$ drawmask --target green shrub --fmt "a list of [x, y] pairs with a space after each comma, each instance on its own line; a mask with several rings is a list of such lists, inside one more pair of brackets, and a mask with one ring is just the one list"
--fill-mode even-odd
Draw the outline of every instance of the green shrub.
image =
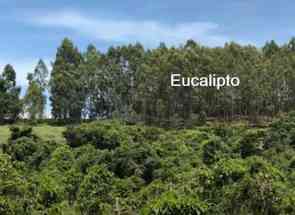
[[26, 137], [30, 138], [35, 137], [32, 133], [32, 127], [22, 126], [24, 127], [17, 126], [14, 126], [10, 127], [11, 134], [10, 141], [12, 141], [22, 137]]
[[154, 127], [140, 126], [130, 126], [126, 127], [126, 134], [131, 137], [131, 139], [132, 141], [137, 143], [140, 142], [150, 142], [157, 141], [164, 132], [163, 129]]
[[229, 185], [233, 183], [237, 182], [242, 179], [245, 174], [247, 173], [248, 169], [245, 161], [241, 159], [223, 159], [219, 161], [218, 161], [214, 167], [213, 166], [214, 172], [214, 180], [217, 186]]
[[10, 200], [2, 196], [0, 196], [0, 214], [3, 215], [12, 215], [16, 214], [13, 208], [13, 204], [12, 206]]
[[203, 161], [204, 163], [209, 165], [215, 163], [225, 155], [223, 154], [227, 152], [227, 148], [224, 142], [219, 138], [211, 138], [203, 147]]
[[32, 133], [32, 129], [28, 127], [11, 127], [11, 136], [7, 144], [3, 144], [2, 148], [4, 153], [9, 154], [13, 160], [19, 161], [23, 161], [31, 167], [38, 168], [44, 160], [48, 160], [51, 150], [55, 149], [56, 143], [52, 141], [48, 142], [43, 141]]
[[270, 128], [268, 132], [264, 141], [264, 148], [267, 149], [274, 147], [279, 148], [285, 145], [289, 145], [295, 148], [295, 120], [294, 113], [290, 113], [287, 117], [284, 117], [276, 121], [270, 125]]
[[75, 127], [68, 127], [64, 133], [64, 137], [66, 138], [68, 144], [72, 147], [78, 147], [86, 144], [90, 144], [94, 145], [97, 149], [108, 149], [110, 150], [120, 146], [124, 139], [126, 142], [126, 137], [120, 126], [121, 125], [102, 122], [95, 122], [93, 123], [85, 124]]
[[57, 148], [52, 152], [51, 157], [51, 158], [47, 164], [47, 166], [51, 169], [59, 170], [60, 172], [64, 172], [68, 170], [73, 166], [74, 160], [74, 155], [69, 146], [65, 145], [64, 145]]
[[26, 137], [22, 137], [18, 139], [13, 141], [14, 142], [10, 144], [10, 148], [9, 151], [5, 151], [7, 152], [11, 155], [13, 159], [20, 161], [24, 161], [29, 159], [28, 158], [34, 154], [37, 150], [37, 144], [30, 138]]
[[262, 152], [263, 148], [263, 146], [264, 132], [259, 130], [248, 130], [244, 135], [241, 140], [240, 143], [240, 151], [242, 158], [246, 158], [246, 157], [254, 155], [258, 155]]
[[176, 193], [172, 192], [167, 192], [148, 204], [141, 212], [142, 215], [200, 215], [205, 214], [206, 211], [208, 206], [197, 198], [196, 196], [193, 197], [180, 195]]
[[154, 171], [160, 167], [159, 157], [150, 145], [146, 144], [136, 144], [128, 147], [119, 148], [114, 152], [113, 157], [111, 164], [111, 169], [118, 177], [123, 178], [129, 177], [135, 175], [143, 178], [146, 182], [150, 182], [154, 177]]
[[61, 202], [64, 197], [64, 191], [58, 182], [55, 178], [50, 176], [51, 175], [43, 174], [39, 177], [38, 183], [37, 196], [36, 196], [38, 203], [39, 203], [45, 207], [49, 208], [50, 207], [55, 204]]
[[279, 206], [284, 194], [280, 191], [285, 189], [283, 182], [266, 174], [258, 174], [254, 176], [249, 176], [245, 177], [240, 183], [232, 187], [224, 200], [223, 198], [224, 204], [225, 214], [281, 214], [278, 206]]
[[98, 165], [95, 165], [89, 169], [88, 174], [84, 178], [81, 184], [78, 195], [79, 209], [83, 214], [100, 214], [104, 211], [106, 206], [113, 201], [111, 194], [112, 190], [110, 189], [113, 184], [113, 174], [103, 167]]

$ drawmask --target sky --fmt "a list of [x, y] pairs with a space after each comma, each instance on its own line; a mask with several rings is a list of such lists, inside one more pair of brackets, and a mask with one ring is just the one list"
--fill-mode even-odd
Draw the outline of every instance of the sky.
[[93, 43], [100, 51], [105, 51], [109, 46], [140, 42], [148, 48], [153, 48], [158, 46], [161, 41], [169, 45], [177, 46], [192, 38], [204, 46], [222, 46], [225, 42], [234, 41], [243, 44], [251, 44], [261, 47], [266, 41], [274, 39], [280, 44], [288, 41], [295, 33], [295, 1], [253, 0], [208, 0], [204, 1], [190, 0], [127, 0], [123, 1], [113, 0], [101, 1], [89, 0], [80, 1], [66, 0], [52, 0], [48, 1], [32, 0], [0, 0], [0, 72], [7, 63], [12, 64], [16, 70], [17, 76], [17, 83], [25, 88], [26, 84], [26, 73], [32, 72], [39, 58], [43, 59], [50, 69], [50, 64], [54, 59], [57, 48], [65, 37], [70, 38], [81, 51], [85, 50], [88, 44]]

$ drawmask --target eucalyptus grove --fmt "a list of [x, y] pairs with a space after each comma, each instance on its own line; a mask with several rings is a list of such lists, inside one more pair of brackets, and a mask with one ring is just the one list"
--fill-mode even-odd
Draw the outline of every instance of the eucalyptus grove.
[[[242, 46], [233, 42], [227, 43], [222, 47], [205, 47], [191, 40], [178, 47], [169, 47], [162, 43], [156, 49], [146, 49], [140, 44], [111, 47], [105, 52], [98, 51], [94, 45], [89, 45], [85, 52], [80, 52], [69, 39], [64, 39], [57, 51], [49, 84], [52, 115], [55, 119], [78, 120], [85, 118], [93, 119], [114, 118], [120, 118], [128, 121], [165, 126], [188, 126], [202, 122], [208, 117], [229, 120], [240, 118], [246, 118], [255, 121], [263, 117], [272, 117], [280, 113], [291, 111], [295, 106], [295, 66], [294, 37], [288, 43], [280, 46], [274, 41], [267, 42], [261, 49], [250, 45]], [[212, 87], [171, 87], [171, 74], [178, 74], [184, 77], [237, 77], [240, 81], [239, 87], [223, 87], [219, 89]]]

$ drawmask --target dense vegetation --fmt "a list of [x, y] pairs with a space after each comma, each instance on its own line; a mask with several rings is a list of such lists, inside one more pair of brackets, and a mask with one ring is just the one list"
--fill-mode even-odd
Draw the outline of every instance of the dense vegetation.
[[[295, 54], [295, 37], [287, 44], [280, 46], [273, 41], [269, 42], [261, 49], [251, 46], [242, 46], [232, 42], [216, 48], [203, 47], [191, 40], [179, 47], [167, 47], [163, 43], [157, 49], [147, 50], [140, 44], [109, 48], [105, 53], [98, 52], [92, 44], [82, 54], [69, 39], [64, 39], [58, 50], [50, 72], [42, 60], [38, 62], [35, 70], [28, 74], [28, 87], [24, 97], [20, 97], [21, 88], [16, 85], [16, 72], [11, 65], [6, 65], [0, 76], [0, 123], [15, 122], [21, 115], [29, 118], [30, 122], [20, 126], [11, 126], [8, 134], [7, 125], [4, 133], [0, 128], [0, 214], [88, 214], [141, 214], [145, 215], [258, 214], [295, 214], [295, 112]], [[240, 77], [241, 86], [220, 89], [208, 88], [170, 87], [170, 76], [173, 72], [187, 76], [229, 75]], [[259, 118], [272, 119], [271, 125], [259, 128], [241, 124], [222, 124], [238, 118], [250, 120], [255, 127]], [[44, 120], [47, 95], [48, 90], [53, 120]], [[38, 122], [66, 123], [68, 128], [47, 126], [43, 129]]]
[[173, 214], [177, 215], [224, 214], [295, 214], [295, 186], [294, 182], [295, 154], [295, 114], [291, 113], [287, 116], [275, 121], [267, 128], [251, 128], [243, 124], [239, 125], [212, 124], [188, 129], [165, 129], [139, 125], [130, 125], [117, 121], [97, 121], [68, 127], [63, 133], [65, 141], [48, 140], [38, 136], [30, 126], [11, 126], [9, 140], [1, 142], [0, 165], [0, 214], [74, 214], [153, 214], [164, 215]]
[[[189, 127], [203, 124], [208, 117], [226, 120], [245, 118], [255, 121], [262, 117], [273, 117], [282, 112], [288, 112], [295, 109], [295, 37], [286, 44], [279, 46], [274, 41], [268, 42], [261, 49], [250, 45], [242, 46], [233, 42], [226, 44], [222, 47], [211, 48], [202, 46], [191, 40], [178, 47], [168, 47], [163, 43], [156, 49], [146, 49], [140, 44], [111, 47], [104, 53], [97, 50], [93, 45], [89, 45], [85, 52], [80, 52], [69, 39], [64, 39], [57, 51], [52, 67], [52, 71], [49, 71], [41, 59], [33, 72], [28, 75], [29, 86], [24, 99], [19, 98], [20, 89], [16, 86], [15, 79], [16, 73], [11, 65], [6, 66], [0, 78], [0, 122], [7, 121], [14, 121], [21, 112], [31, 119], [39, 119], [44, 117], [44, 108], [46, 104], [46, 89], [49, 90], [52, 117], [58, 120], [77, 121], [84, 119], [118, 118], [132, 122], [144, 122], [145, 124], [164, 127]], [[170, 87], [170, 77], [172, 73], [181, 75], [185, 77], [205, 77], [212, 73], [218, 76], [238, 76], [241, 83], [239, 87], [225, 87], [219, 90], [211, 88]]]

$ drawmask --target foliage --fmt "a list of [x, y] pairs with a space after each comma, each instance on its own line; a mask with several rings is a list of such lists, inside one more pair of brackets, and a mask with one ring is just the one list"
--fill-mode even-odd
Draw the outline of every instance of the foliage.
[[15, 126], [11, 128], [11, 136], [2, 146], [0, 157], [0, 208], [1, 214], [125, 214], [265, 214], [293, 214], [295, 210], [294, 203], [294, 165], [295, 149], [292, 142], [292, 131], [295, 119], [292, 113], [262, 129], [250, 127], [245, 125], [227, 126], [208, 125], [189, 129], [173, 129], [165, 130], [160, 128], [138, 125], [130, 125], [117, 121], [97, 121], [68, 127], [64, 133], [66, 141], [61, 138], [54, 138], [59, 142], [49, 141], [44, 133], [39, 137], [38, 132], [27, 126]]
[[[249, 45], [240, 45], [234, 42], [227, 43], [220, 47], [205, 47], [190, 39], [177, 47], [169, 47], [162, 43], [155, 49], [146, 49], [140, 43], [111, 47], [104, 52], [97, 50], [95, 46], [90, 43], [85, 52], [81, 52], [70, 39], [65, 38], [58, 47], [50, 76], [48, 81], [48, 71], [44, 62], [40, 60], [33, 73], [28, 76], [29, 85], [24, 100], [20, 99], [20, 88], [16, 86], [16, 73], [11, 65], [7, 65], [0, 77], [0, 122], [14, 122], [23, 110], [23, 116], [33, 120], [44, 117], [44, 109], [46, 102], [46, 89], [49, 89], [50, 96], [52, 117], [59, 122], [78, 122], [85, 119], [118, 119], [123, 120], [131, 124], [138, 123], [169, 128], [191, 128], [198, 125], [205, 125], [209, 120], [216, 119], [226, 121], [237, 119], [247, 119], [252, 123], [256, 124], [262, 121], [294, 110], [295, 105], [294, 44], [294, 38], [285, 44], [279, 45], [274, 41], [266, 42], [262, 49]], [[213, 74], [217, 77], [238, 77], [240, 81], [240, 87], [224, 87], [218, 90], [212, 87], [171, 87], [171, 74], [179, 74], [183, 77], [207, 77]]]
[[29, 73], [27, 78], [29, 82], [29, 86], [26, 93], [24, 100], [25, 108], [25, 113], [26, 111], [29, 115], [30, 120], [41, 119], [44, 117], [44, 112], [46, 103], [46, 99], [47, 99], [44, 93], [47, 87], [47, 82], [48, 70], [45, 64], [42, 60], [39, 60], [38, 64], [35, 69], [34, 73]]
[[82, 88], [83, 82], [80, 81], [80, 77], [81, 75], [76, 69], [82, 61], [82, 57], [78, 50], [69, 39], [65, 38], [63, 41], [56, 54], [56, 59], [53, 65], [53, 69], [51, 74], [50, 85], [51, 94], [50, 99], [52, 106], [52, 114], [55, 118], [60, 119], [68, 119], [70, 118], [74, 120], [81, 117], [82, 108], [83, 106], [80, 102], [80, 100], [83, 95], [84, 90]]
[[121, 127], [106, 123], [96, 123], [96, 125], [90, 124], [83, 124], [82, 126], [76, 127], [71, 127], [67, 129], [64, 133], [64, 135], [68, 143], [71, 147], [78, 147], [84, 144], [91, 144], [98, 148], [99, 149], [113, 149], [119, 146], [125, 140], [124, 135], [120, 132], [120, 128]]
[[104, 210], [105, 204], [112, 202], [111, 191], [113, 180], [112, 173], [108, 171], [104, 168], [100, 166], [94, 166], [89, 169], [88, 174], [84, 178], [80, 186], [80, 190], [78, 194], [79, 207], [82, 213], [86, 212], [88, 214], [95, 214], [100, 213]]
[[170, 192], [163, 194], [160, 198], [151, 203], [147, 208], [143, 209], [141, 214], [146, 215], [171, 215], [175, 214], [180, 215], [200, 215], [205, 214], [206, 208], [207, 210], [207, 206], [206, 204], [201, 202], [196, 198], [194, 198], [186, 196], [181, 196], [176, 194], [172, 192]]
[[9, 64], [4, 67], [4, 71], [0, 75], [0, 123], [7, 122], [14, 122], [18, 117], [22, 109], [22, 103], [19, 97], [21, 89], [20, 88], [16, 86], [16, 73], [14, 69], [11, 65], [10, 66]]

